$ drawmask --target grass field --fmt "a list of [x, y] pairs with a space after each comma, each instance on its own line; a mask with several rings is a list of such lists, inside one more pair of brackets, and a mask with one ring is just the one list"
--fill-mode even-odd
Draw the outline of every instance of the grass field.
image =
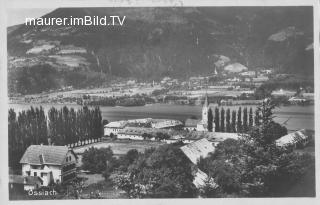
[[125, 140], [117, 140], [113, 141], [107, 141], [95, 143], [76, 148], [74, 148], [74, 152], [77, 154], [81, 154], [86, 150], [91, 147], [100, 148], [105, 148], [110, 146], [113, 151], [115, 155], [121, 155], [126, 154], [129, 150], [133, 149], [137, 149], [139, 152], [143, 152], [145, 149], [153, 147], [157, 147], [166, 143], [161, 142], [149, 141], [143, 141]]
[[112, 141], [105, 141], [79, 147], [73, 149], [76, 154], [77, 154], [78, 158], [78, 162], [77, 166], [80, 167], [82, 164], [82, 154], [83, 152], [91, 147], [100, 148], [106, 148], [110, 146], [115, 156], [123, 155], [127, 153], [129, 150], [134, 149], [138, 150], [140, 152], [144, 152], [144, 150], [153, 147], [157, 147], [166, 143], [161, 142], [151, 141], [144, 141], [124, 140], [116, 140]]

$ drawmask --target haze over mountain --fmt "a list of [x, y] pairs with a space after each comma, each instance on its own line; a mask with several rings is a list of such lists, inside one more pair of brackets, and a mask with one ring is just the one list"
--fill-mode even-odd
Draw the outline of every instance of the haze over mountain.
[[19, 25], [8, 28], [8, 80], [10, 93], [35, 93], [70, 85], [76, 88], [101, 85], [117, 77], [146, 80], [159, 79], [165, 76], [183, 78], [201, 74], [208, 75], [213, 72], [215, 68], [222, 69], [217, 63], [221, 56], [229, 58], [231, 63], [240, 63], [252, 70], [259, 68], [274, 68], [280, 72], [309, 76], [313, 76], [313, 20], [312, 7], [202, 7], [198, 8], [59, 8], [43, 17], [58, 17], [108, 16], [112, 15], [127, 16], [123, 26], [36, 26]]

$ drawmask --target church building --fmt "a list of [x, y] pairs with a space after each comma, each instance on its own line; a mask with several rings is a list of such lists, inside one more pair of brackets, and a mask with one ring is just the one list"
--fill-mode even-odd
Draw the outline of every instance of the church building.
[[[185, 128], [186, 130], [201, 131], [208, 131], [208, 112], [210, 107], [208, 101], [208, 96], [206, 93], [204, 103], [202, 109], [202, 116], [201, 120], [187, 119], [185, 123]], [[215, 125], [216, 124], [212, 123], [213, 130], [214, 132]]]

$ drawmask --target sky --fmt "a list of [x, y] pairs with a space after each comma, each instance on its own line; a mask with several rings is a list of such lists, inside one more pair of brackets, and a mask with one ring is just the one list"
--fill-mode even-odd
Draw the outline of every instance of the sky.
[[24, 23], [26, 18], [35, 18], [40, 17], [56, 9], [50, 8], [32, 8], [28, 9], [24, 8], [20, 8], [16, 9], [12, 8], [7, 10], [7, 26], [11, 26]]

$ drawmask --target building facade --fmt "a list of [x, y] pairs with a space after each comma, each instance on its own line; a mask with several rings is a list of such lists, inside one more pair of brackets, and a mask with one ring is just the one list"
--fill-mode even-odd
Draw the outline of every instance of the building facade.
[[28, 147], [20, 161], [22, 165], [22, 176], [29, 176], [40, 177], [42, 181], [42, 186], [47, 186], [53, 183], [63, 183], [73, 179], [76, 177], [76, 168], [77, 158], [76, 154], [72, 150], [65, 146], [58, 146], [36, 145], [32, 145]]

